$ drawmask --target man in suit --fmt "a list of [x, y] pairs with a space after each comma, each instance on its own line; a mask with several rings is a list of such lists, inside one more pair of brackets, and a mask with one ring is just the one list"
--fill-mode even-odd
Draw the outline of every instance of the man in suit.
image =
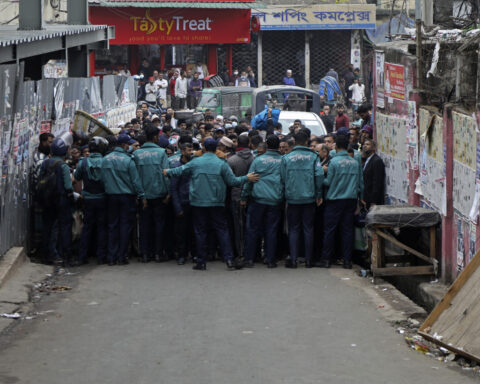
[[385, 166], [383, 161], [376, 153], [376, 142], [370, 139], [366, 139], [362, 148], [362, 153], [365, 160], [363, 167], [364, 183], [364, 199], [368, 209], [375, 205], [380, 205], [384, 204], [385, 186]]

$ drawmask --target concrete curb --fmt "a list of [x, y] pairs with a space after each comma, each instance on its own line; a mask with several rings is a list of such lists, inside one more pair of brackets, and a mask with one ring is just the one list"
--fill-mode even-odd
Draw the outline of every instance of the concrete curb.
[[385, 278], [399, 290], [412, 300], [430, 313], [441, 300], [448, 290], [449, 286], [437, 281], [431, 282], [429, 278], [418, 276], [394, 276]]
[[26, 258], [26, 255], [23, 247], [12, 247], [0, 260], [0, 288], [11, 278], [18, 269], [24, 262]]

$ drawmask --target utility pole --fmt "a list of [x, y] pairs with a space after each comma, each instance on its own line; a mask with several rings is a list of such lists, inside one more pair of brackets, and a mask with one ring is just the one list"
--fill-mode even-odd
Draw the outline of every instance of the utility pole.
[[416, 45], [417, 70], [416, 72], [417, 80], [416, 84], [418, 90], [422, 88], [422, 69], [423, 65], [422, 56], [422, 18], [423, 14], [422, 9], [422, 0], [416, 0], [416, 8], [415, 12], [416, 20]]

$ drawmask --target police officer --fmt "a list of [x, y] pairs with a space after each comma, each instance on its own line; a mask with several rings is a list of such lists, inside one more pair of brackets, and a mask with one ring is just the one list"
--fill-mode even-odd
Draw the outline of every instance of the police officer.
[[158, 146], [160, 131], [157, 127], [150, 124], [144, 128], [147, 141], [141, 148], [135, 151], [133, 156], [147, 201], [148, 208], [140, 211], [140, 245], [142, 256], [142, 262], [146, 263], [151, 260], [153, 255], [156, 262], [168, 261], [163, 254], [163, 246], [162, 244], [166, 213], [169, 196], [169, 184], [167, 179], [162, 172], [164, 168], [169, 168], [168, 159], [165, 150]]
[[208, 229], [212, 227], [216, 232], [221, 252], [229, 269], [239, 266], [233, 261], [233, 253], [228, 230], [225, 208], [226, 186], [239, 186], [247, 180], [253, 182], [258, 181], [258, 175], [252, 174], [240, 177], [235, 177], [226, 161], [219, 159], [216, 155], [217, 141], [209, 137], [204, 143], [205, 152], [203, 156], [194, 159], [181, 167], [164, 170], [164, 174], [170, 176], [179, 176], [183, 174], [191, 175], [190, 189], [189, 193], [192, 209], [195, 238], [197, 249], [195, 270], [206, 270], [207, 238]]
[[305, 262], [305, 266], [310, 269], [313, 265], [312, 262], [314, 242], [314, 227], [315, 203], [319, 206], [322, 202], [322, 187], [324, 178], [324, 174], [320, 164], [320, 159], [317, 153], [308, 147], [308, 142], [309, 136], [306, 131], [300, 130], [294, 135], [295, 139], [295, 146], [291, 152], [283, 157], [281, 167], [282, 177], [285, 182], [285, 195], [288, 205], [287, 210], [288, 232], [290, 252], [290, 257], [285, 264], [285, 268], [297, 268], [296, 264], [300, 251], [300, 241], [303, 228]]
[[[324, 220], [324, 236], [322, 256], [319, 266], [325, 268], [329, 268], [334, 251], [335, 245], [335, 231], [339, 226], [340, 232], [343, 256], [343, 267], [347, 269], [352, 269], [352, 253], [354, 237], [354, 214], [357, 207], [358, 198], [363, 199], [363, 192], [364, 186], [360, 176], [361, 170], [356, 160], [349, 156], [347, 150], [349, 142], [348, 136], [342, 135], [337, 135], [336, 142], [336, 154], [329, 163], [327, 176], [324, 182], [325, 186], [329, 187], [326, 197], [326, 204]], [[362, 199], [362, 204], [365, 204]]]
[[244, 253], [245, 267], [253, 267], [257, 247], [259, 239], [263, 232], [265, 239], [265, 247], [267, 268], [276, 268], [276, 248], [278, 229], [282, 212], [282, 204], [284, 193], [283, 182], [280, 170], [282, 160], [282, 156], [279, 152], [280, 139], [275, 135], [269, 135], [266, 140], [267, 146], [267, 152], [260, 156], [256, 157], [251, 166], [249, 172], [260, 175], [260, 180], [256, 183], [247, 182], [242, 190], [241, 199], [241, 204], [246, 205], [251, 196], [251, 200], [248, 206], [246, 223], [246, 233]]
[[[50, 149], [52, 157], [45, 160], [42, 164], [39, 177], [39, 188], [41, 203], [43, 207], [44, 238], [44, 246], [47, 257], [47, 263], [53, 263], [58, 266], [62, 265], [66, 266], [72, 263], [71, 256], [72, 228], [73, 219], [72, 215], [73, 195], [73, 190], [72, 181], [70, 175], [70, 169], [65, 160], [69, 146], [72, 144], [73, 140], [70, 134], [66, 134], [53, 140]], [[55, 223], [57, 223], [58, 233], [58, 240], [54, 230]], [[52, 182], [50, 185], [49, 178]]]
[[109, 265], [124, 265], [129, 263], [127, 255], [128, 249], [128, 244], [134, 223], [136, 210], [136, 197], [142, 204], [145, 209], [147, 205], [144, 192], [135, 163], [130, 155], [128, 154], [129, 146], [135, 142], [127, 134], [120, 134], [117, 139], [115, 149], [104, 158], [102, 164], [102, 180], [104, 183], [107, 196], [108, 224], [108, 250], [107, 257]]
[[105, 138], [99, 137], [93, 137], [90, 141], [88, 145], [90, 156], [82, 159], [79, 164], [74, 173], [75, 180], [79, 181], [83, 181], [83, 186], [82, 195], [84, 200], [83, 209], [84, 214], [78, 263], [81, 265], [88, 263], [88, 253], [95, 242], [94, 231], [96, 229], [96, 249], [97, 263], [102, 264], [106, 262], [107, 222], [106, 195], [101, 173], [103, 156], [106, 152], [108, 147], [108, 142]]
[[[177, 264], [182, 265], [187, 261], [189, 249], [193, 255], [192, 239], [193, 235], [192, 214], [192, 208], [189, 201], [190, 175], [185, 174], [181, 176], [171, 178], [170, 187], [171, 198], [175, 216], [174, 223], [175, 241], [178, 253]], [[176, 168], [188, 163], [191, 159], [193, 154], [193, 146], [191, 142], [179, 143], [182, 155], [178, 161], [171, 166], [171, 168]]]

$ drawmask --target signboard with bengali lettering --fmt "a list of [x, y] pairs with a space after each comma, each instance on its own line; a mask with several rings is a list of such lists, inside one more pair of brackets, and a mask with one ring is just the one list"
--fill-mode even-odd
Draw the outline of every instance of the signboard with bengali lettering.
[[252, 11], [252, 16], [256, 16], [260, 19], [261, 25], [261, 30], [320, 30], [324, 29], [329, 30], [354, 29], [375, 29], [376, 23], [376, 6], [373, 4], [318, 4], [320, 5], [304, 6], [296, 5], [286, 6], [269, 6], [264, 9]]

